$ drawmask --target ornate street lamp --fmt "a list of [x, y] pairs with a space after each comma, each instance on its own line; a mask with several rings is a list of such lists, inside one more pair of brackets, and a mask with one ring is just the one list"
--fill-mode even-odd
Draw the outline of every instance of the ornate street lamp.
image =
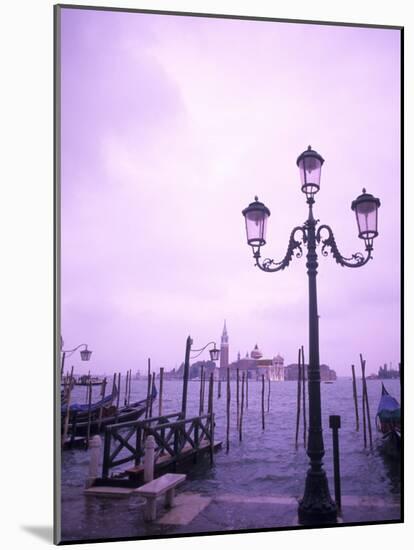
[[377, 217], [378, 209], [380, 205], [380, 201], [372, 195], [367, 193], [364, 187], [363, 193], [352, 202], [351, 209], [355, 210], [359, 233], [359, 238], [364, 239], [367, 247], [372, 248], [372, 240], [378, 235], [377, 226]]
[[70, 350], [63, 350], [63, 347], [64, 343], [62, 337], [61, 338], [61, 350], [62, 354], [61, 371], [61, 376], [63, 376], [64, 366], [65, 361], [66, 357], [70, 357], [74, 352], [81, 348], [85, 348], [80, 350], [80, 356], [82, 361], [89, 361], [92, 353], [92, 351], [88, 349], [88, 348], [87, 344], [81, 344], [74, 348]]
[[[198, 357], [207, 347], [213, 345], [213, 348], [209, 350], [211, 361], [216, 361], [219, 359], [220, 351], [217, 347], [215, 342], [209, 342], [203, 347], [199, 349], [192, 349], [193, 341], [189, 335], [186, 342], [185, 360], [184, 364], [183, 383], [182, 405], [182, 409], [181, 414], [184, 419], [186, 415], [187, 395], [189, 375], [190, 365], [190, 359], [194, 359]], [[196, 356], [190, 357], [190, 352], [195, 352]]]
[[86, 347], [85, 349], [80, 351], [81, 360], [84, 361], [89, 361], [92, 353], [93, 352]]
[[219, 360], [220, 352], [220, 350], [216, 347], [216, 343], [212, 343], [214, 344], [214, 347], [210, 350], [209, 350], [211, 361], [213, 361], [214, 362]]
[[306, 195], [308, 199], [313, 197], [319, 191], [320, 185], [320, 178], [321, 170], [324, 160], [317, 152], [312, 150], [310, 145], [308, 149], [299, 156], [297, 160], [297, 164], [300, 170], [300, 173], [302, 185], [302, 190]]
[[317, 246], [322, 245], [321, 254], [327, 257], [329, 248], [336, 262], [343, 266], [354, 268], [363, 266], [372, 258], [373, 240], [378, 234], [377, 223], [377, 212], [381, 201], [365, 191], [352, 202], [351, 208], [355, 211], [358, 225], [359, 237], [364, 240], [366, 255], [358, 252], [347, 258], [340, 254], [331, 228], [327, 225], [321, 225], [316, 229], [319, 220], [314, 219], [312, 208], [315, 201], [314, 196], [319, 191], [321, 170], [324, 160], [320, 155], [310, 147], [298, 157], [297, 162], [300, 171], [302, 190], [307, 197], [308, 211], [308, 218], [303, 225], [294, 227], [291, 233], [287, 251], [284, 258], [279, 263], [268, 257], [261, 261], [261, 248], [266, 242], [266, 223], [270, 213], [269, 209], [257, 199], [242, 212], [246, 221], [247, 242], [252, 248], [256, 266], [266, 272], [275, 272], [285, 269], [290, 263], [294, 253], [298, 257], [302, 257], [302, 244], [307, 248], [307, 268], [309, 288], [309, 364], [308, 368], [309, 422], [307, 453], [310, 460], [310, 467], [307, 472], [304, 496], [300, 501], [298, 510], [299, 520], [302, 524], [326, 523], [335, 521], [337, 516], [336, 506], [330, 495], [327, 479], [322, 460], [325, 453], [323, 440], [321, 414], [319, 340], [316, 275], [318, 266]]
[[257, 195], [254, 202], [250, 203], [248, 207], [244, 209], [242, 213], [245, 217], [247, 239], [248, 245], [262, 247], [266, 242], [265, 238], [266, 234], [267, 220], [270, 215], [270, 210], [262, 203], [258, 201]]

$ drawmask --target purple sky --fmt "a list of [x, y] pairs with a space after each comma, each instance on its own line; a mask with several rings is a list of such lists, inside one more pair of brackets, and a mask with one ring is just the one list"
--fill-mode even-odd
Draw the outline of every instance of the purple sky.
[[178, 366], [183, 360], [186, 335], [191, 334], [197, 348], [213, 339], [219, 341], [225, 317], [230, 338], [230, 360], [258, 345], [266, 358], [281, 353], [286, 364], [296, 361], [298, 345], [308, 346], [306, 258], [294, 259], [287, 270], [268, 275], [253, 267], [251, 251], [247, 245], [241, 210], [257, 195], [271, 209], [264, 255], [280, 260], [285, 254], [291, 227], [306, 221], [307, 208], [295, 159], [310, 143], [325, 159], [314, 216], [332, 226], [341, 252], [346, 256], [364, 249], [350, 205], [363, 188], [380, 198], [379, 236], [374, 243], [374, 260], [361, 269], [342, 268], [330, 257], [319, 257], [318, 294], [320, 321], [320, 358], [342, 375], [349, 375], [351, 363], [359, 364], [359, 352], [366, 357], [368, 374], [386, 361], [396, 366], [400, 359], [400, 100], [399, 31], [281, 23], [62, 9], [62, 332], [66, 349], [86, 341], [94, 352], [90, 363], [81, 363], [77, 355], [72, 362], [78, 372], [107, 372], [146, 369], [146, 357], [151, 357], [154, 368]]

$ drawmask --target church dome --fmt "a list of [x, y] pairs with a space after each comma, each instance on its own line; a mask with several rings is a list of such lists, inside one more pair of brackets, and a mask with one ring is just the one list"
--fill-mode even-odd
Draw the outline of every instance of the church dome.
[[258, 359], [262, 358], [263, 354], [262, 353], [259, 349], [257, 343], [252, 351], [250, 355], [252, 359]]

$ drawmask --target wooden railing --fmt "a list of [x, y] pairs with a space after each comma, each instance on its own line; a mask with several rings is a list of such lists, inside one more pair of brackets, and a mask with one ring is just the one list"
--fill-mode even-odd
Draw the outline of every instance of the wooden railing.
[[131, 461], [136, 467], [140, 464], [144, 454], [144, 443], [147, 436], [152, 435], [155, 441], [155, 464], [161, 455], [167, 455], [171, 461], [179, 460], [183, 453], [196, 452], [207, 443], [210, 448], [211, 460], [213, 455], [214, 439], [214, 417], [213, 413], [183, 419], [180, 413], [173, 413], [168, 415], [142, 420], [111, 425], [106, 427], [105, 432], [102, 478], [108, 478], [110, 470]]

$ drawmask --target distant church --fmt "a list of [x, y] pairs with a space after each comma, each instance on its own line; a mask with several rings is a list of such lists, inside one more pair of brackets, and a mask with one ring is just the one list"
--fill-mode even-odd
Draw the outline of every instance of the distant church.
[[224, 322], [224, 326], [221, 338], [220, 353], [220, 360], [219, 377], [222, 381], [227, 379], [227, 367], [230, 367], [230, 375], [231, 379], [235, 379], [237, 375], [237, 369], [239, 369], [240, 376], [244, 371], [249, 379], [258, 380], [264, 375], [266, 380], [284, 381], [285, 377], [284, 359], [279, 354], [271, 359], [264, 359], [262, 353], [256, 344], [253, 350], [249, 353], [247, 352], [245, 357], [241, 358], [239, 351], [237, 360], [229, 364], [229, 340], [227, 331], [226, 322]]
[[229, 365], [229, 348], [228, 335], [226, 325], [226, 321], [224, 321], [224, 326], [221, 338], [220, 353], [220, 369], [226, 369]]

